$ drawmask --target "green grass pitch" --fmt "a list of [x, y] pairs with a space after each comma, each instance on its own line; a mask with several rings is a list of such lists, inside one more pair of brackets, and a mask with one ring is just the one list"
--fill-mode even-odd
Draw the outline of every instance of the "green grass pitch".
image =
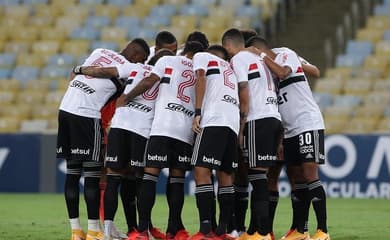
[[[70, 233], [65, 204], [62, 194], [0, 194], [0, 239], [9, 240], [17, 239], [40, 240], [44, 239], [57, 240], [70, 239]], [[328, 199], [328, 224], [332, 240], [357, 240], [359, 239], [386, 240], [390, 239], [390, 200], [352, 199]], [[291, 220], [290, 199], [280, 199], [274, 226], [277, 239], [288, 229]], [[185, 200], [185, 204], [182, 216], [187, 229], [192, 233], [196, 232], [198, 228], [198, 216], [194, 196], [188, 196]], [[158, 196], [153, 211], [153, 219], [154, 225], [165, 230], [167, 222], [167, 217], [168, 207], [164, 196]], [[125, 230], [125, 222], [121, 204], [119, 204], [119, 209], [115, 221], [117, 225], [121, 230]], [[80, 203], [80, 213], [83, 226], [86, 226], [86, 222], [85, 205], [81, 196]], [[315, 229], [315, 217], [311, 208], [310, 223], [310, 232], [313, 233]]]

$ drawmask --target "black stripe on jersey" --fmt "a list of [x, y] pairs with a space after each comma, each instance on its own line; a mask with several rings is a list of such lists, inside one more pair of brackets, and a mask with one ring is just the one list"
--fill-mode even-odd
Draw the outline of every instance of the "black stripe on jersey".
[[260, 78], [260, 73], [258, 72], [254, 72], [249, 74], [248, 75], [248, 81], [256, 78]]
[[307, 81], [306, 80], [304, 76], [294, 76], [296, 77], [292, 77], [284, 80], [279, 83], [279, 89], [283, 88], [291, 84], [303, 81]]
[[126, 84], [127, 85], [129, 85], [133, 83], [134, 79], [130, 78], [132, 79], [127, 79]]
[[208, 69], [206, 73], [206, 76], [216, 74], [220, 74], [220, 70], [218, 69]]
[[161, 84], [164, 83], [169, 84], [170, 82], [170, 77], [162, 77], [160, 82]]
[[119, 97], [123, 92], [125, 88], [124, 79], [113, 78], [109, 79], [113, 82], [116, 88], [116, 92], [105, 102], [104, 106], [106, 105], [111, 101]]

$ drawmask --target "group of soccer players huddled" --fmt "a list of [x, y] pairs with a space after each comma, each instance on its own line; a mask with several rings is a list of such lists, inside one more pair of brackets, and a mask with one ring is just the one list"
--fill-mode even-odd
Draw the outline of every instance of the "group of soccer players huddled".
[[[271, 49], [267, 41], [252, 30], [240, 30], [232, 28], [223, 33], [220, 45], [209, 45], [206, 34], [196, 31], [189, 35], [183, 47], [179, 47], [175, 37], [171, 32], [163, 31], [156, 36], [155, 46], [150, 48], [144, 40], [139, 38], [132, 40], [120, 53], [107, 49], [95, 49], [82, 65], [73, 68], [69, 85], [59, 108], [59, 121], [57, 145], [57, 157], [66, 160], [67, 168], [65, 187], [65, 197], [72, 233], [71, 240], [109, 240], [113, 239], [146, 240], [150, 238], [173, 240], [274, 240], [273, 223], [279, 197], [277, 180], [284, 165], [291, 184], [292, 222], [290, 229], [282, 238], [288, 240], [330, 240], [326, 220], [326, 196], [318, 175], [318, 164], [324, 164], [324, 123], [320, 110], [313, 98], [306, 76], [319, 77], [319, 70], [292, 50], [285, 47]], [[199, 231], [191, 236], [186, 229], [181, 216], [184, 203], [184, 185], [186, 171], [192, 170], [196, 184], [195, 195], [199, 218]], [[163, 168], [170, 169], [166, 185], [166, 195], [169, 208], [166, 233], [162, 232], [152, 224], [151, 213], [155, 202], [158, 177]], [[88, 223], [87, 234], [82, 229], [79, 218], [79, 183], [82, 171], [84, 175], [84, 196], [87, 207]], [[122, 201], [128, 229], [127, 235], [118, 231], [113, 222], [118, 206], [118, 194]], [[317, 230], [311, 238], [308, 231], [308, 217], [311, 203], [316, 214]], [[106, 186], [102, 203], [100, 197], [99, 181], [103, 173], [106, 177]], [[104, 210], [103, 230], [99, 217], [99, 206]], [[248, 207], [250, 214], [249, 227], [244, 226]], [[216, 201], [219, 207], [218, 222], [216, 214]], [[104, 123], [111, 121], [109, 132]], [[250, 195], [248, 188], [249, 182], [252, 188]], [[218, 184], [214, 185], [214, 177]]]

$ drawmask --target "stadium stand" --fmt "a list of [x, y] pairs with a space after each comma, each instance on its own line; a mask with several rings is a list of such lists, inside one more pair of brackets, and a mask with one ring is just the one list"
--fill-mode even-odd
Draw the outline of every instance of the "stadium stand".
[[367, 133], [390, 133], [389, 115], [390, 97], [389, 91], [390, 87], [390, 73], [389, 69], [390, 63], [390, 36], [389, 32], [390, 26], [390, 1], [385, 1], [384, 4], [376, 6], [374, 10], [374, 15], [368, 17], [365, 28], [357, 30], [356, 39], [347, 41], [345, 53], [336, 57], [336, 66], [327, 70], [324, 78], [318, 80], [314, 89], [315, 91], [314, 95], [324, 113], [325, 120], [327, 129], [327, 133], [346, 133], [350, 134]]

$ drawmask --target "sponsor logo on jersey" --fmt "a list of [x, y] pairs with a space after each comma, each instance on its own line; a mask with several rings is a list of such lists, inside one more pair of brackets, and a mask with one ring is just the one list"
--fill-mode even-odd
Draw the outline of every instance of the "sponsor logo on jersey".
[[277, 157], [275, 156], [270, 155], [266, 154], [268, 155], [257, 155], [257, 160], [262, 161], [268, 161], [273, 160], [271, 161], [277, 160]]
[[111, 157], [107, 156], [105, 159], [106, 162], [117, 162], [118, 161], [117, 156], [113, 157]]
[[238, 102], [237, 99], [231, 96], [226, 94], [226, 96], [225, 94], [221, 100], [226, 102], [231, 103], [234, 105], [238, 106]]
[[148, 106], [144, 104], [133, 101], [131, 101], [125, 106], [130, 107], [139, 111], [147, 113], [151, 111], [152, 111], [152, 107]]
[[181, 112], [190, 117], [192, 117], [194, 115], [194, 111], [188, 109], [183, 106], [183, 105], [175, 103], [168, 103], [166, 108], [164, 108], [172, 111]]
[[260, 78], [260, 75], [257, 63], [253, 63], [249, 65], [248, 72], [248, 81], [256, 78]]
[[307, 145], [305, 146], [301, 146], [300, 148], [300, 152], [301, 154], [312, 153], [314, 152], [314, 148], [313, 145]]
[[131, 160], [130, 162], [130, 166], [143, 167], [144, 167], [144, 163], [142, 162]]
[[211, 164], [220, 166], [221, 165], [221, 161], [213, 158], [214, 157], [208, 158], [205, 156], [204, 157], [203, 155], [202, 162]]
[[208, 67], [206, 74], [206, 76], [216, 74], [220, 74], [219, 66], [217, 61], [211, 60], [213, 61], [209, 61], [207, 68]]
[[266, 105], [270, 104], [277, 105], [278, 105], [278, 99], [274, 97], [267, 97], [266, 101]]
[[159, 81], [163, 84], [164, 83], [169, 84], [170, 82], [171, 77], [173, 70], [172, 68], [165, 68], [164, 75], [161, 79], [161, 81]]
[[71, 154], [87, 155], [91, 154], [90, 153], [90, 149], [81, 149], [77, 148], [75, 149], [71, 149]]
[[157, 155], [153, 155], [147, 154], [147, 158], [150, 162], [151, 161], [166, 162], [167, 160], [167, 155], [161, 156]]
[[71, 83], [70, 87], [72, 87], [77, 88], [81, 90], [87, 94], [91, 94], [95, 93], [95, 90], [86, 84], [80, 81], [76, 80], [75, 80]]
[[191, 162], [191, 158], [187, 156], [180, 156], [179, 154], [178, 159], [178, 161], [181, 162], [186, 163], [190, 163]]

